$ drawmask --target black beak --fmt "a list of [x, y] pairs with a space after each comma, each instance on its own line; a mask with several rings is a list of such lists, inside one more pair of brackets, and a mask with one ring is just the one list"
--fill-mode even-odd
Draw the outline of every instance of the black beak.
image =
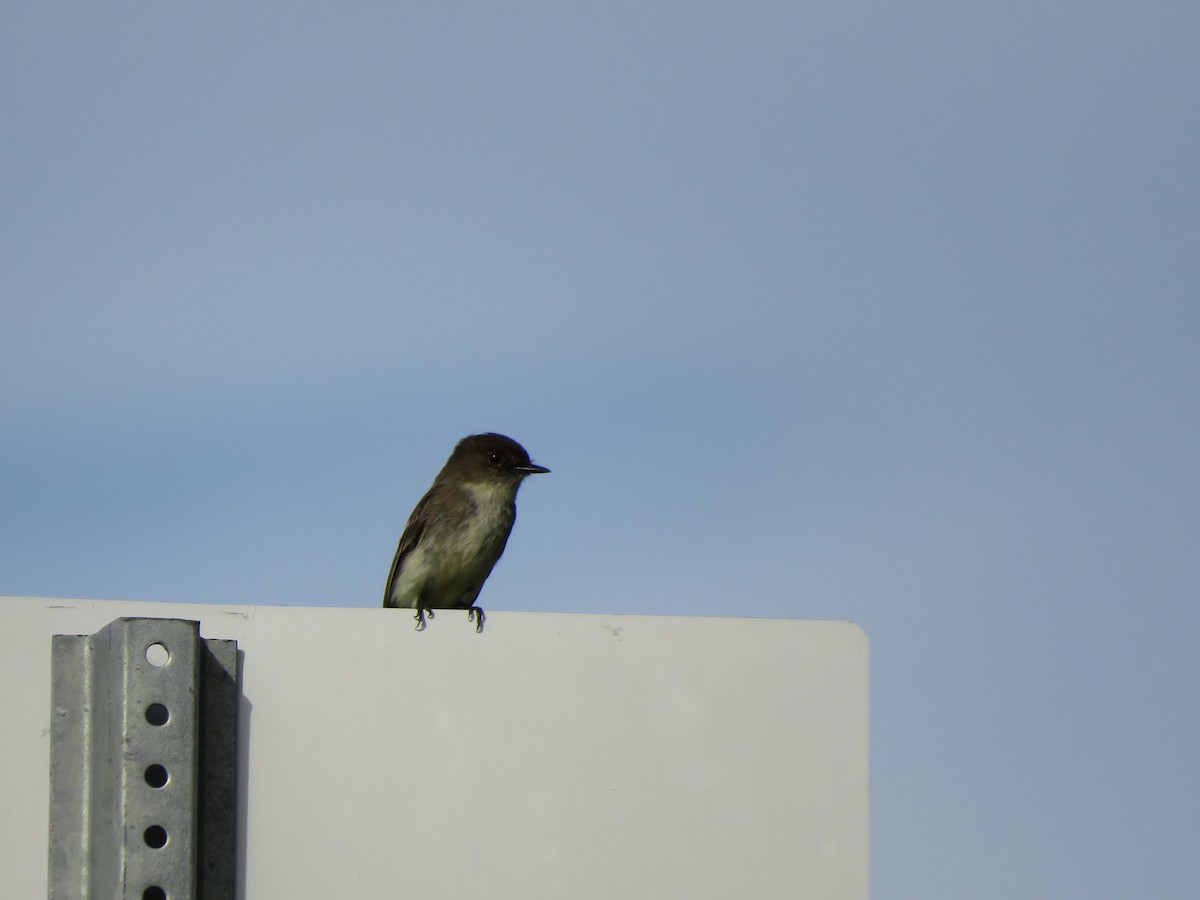
[[534, 474], [550, 473], [550, 469], [531, 463], [527, 465], [519, 465], [514, 467], [516, 471], [522, 473], [523, 475]]

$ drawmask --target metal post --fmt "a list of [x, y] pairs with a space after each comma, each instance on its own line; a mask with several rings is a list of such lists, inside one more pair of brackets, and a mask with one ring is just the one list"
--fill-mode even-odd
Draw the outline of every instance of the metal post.
[[92, 636], [54, 635], [52, 646], [52, 695], [50, 781], [49, 898], [58, 900], [231, 900], [234, 896], [238, 679], [237, 642], [199, 638], [199, 622], [175, 619], [119, 618]]

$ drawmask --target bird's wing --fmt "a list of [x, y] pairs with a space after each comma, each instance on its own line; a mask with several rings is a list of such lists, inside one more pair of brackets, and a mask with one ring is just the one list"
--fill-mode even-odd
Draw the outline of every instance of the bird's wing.
[[395, 606], [391, 597], [394, 584], [399, 575], [404, 560], [417, 545], [424, 530], [425, 521], [422, 514], [430, 494], [426, 494], [418, 503], [412, 512], [401, 537], [390, 569], [384, 593], [383, 602], [384, 607]]

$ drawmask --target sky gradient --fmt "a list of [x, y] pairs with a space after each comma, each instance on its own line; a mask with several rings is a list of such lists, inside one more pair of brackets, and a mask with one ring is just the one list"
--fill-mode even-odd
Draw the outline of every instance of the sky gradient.
[[0, 7], [0, 304], [0, 594], [250, 604], [377, 606], [403, 522], [460, 436], [493, 429], [513, 436], [554, 473], [523, 486], [514, 538], [479, 600], [489, 609], [853, 619], [872, 639], [872, 896], [878, 900], [1194, 898], [1200, 834], [1200, 540], [1200, 6], [1184, 3], [1079, 2], [964, 4], [627, 3], [585, 4], [13, 5]]

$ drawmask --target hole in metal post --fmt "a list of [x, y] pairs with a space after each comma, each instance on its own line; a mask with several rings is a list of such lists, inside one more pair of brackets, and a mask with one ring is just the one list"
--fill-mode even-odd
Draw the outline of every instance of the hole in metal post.
[[161, 643], [156, 642], [149, 645], [146, 650], [146, 658], [150, 665], [156, 667], [160, 667], [165, 665], [169, 662], [170, 654], [166, 646]]
[[156, 849], [162, 848], [167, 842], [167, 832], [162, 826], [156, 825], [152, 825], [145, 830], [144, 835], [145, 843], [150, 847]]
[[156, 886], [152, 886], [145, 889], [142, 894], [142, 900], [167, 900], [167, 893], [160, 887]]
[[168, 774], [166, 768], [159, 764], [152, 764], [145, 770], [144, 777], [147, 784], [155, 788], [161, 788], [168, 782]]
[[145, 718], [151, 725], [160, 726], [166, 723], [169, 718], [169, 712], [166, 706], [158, 703], [153, 703], [148, 706], [145, 712]]

